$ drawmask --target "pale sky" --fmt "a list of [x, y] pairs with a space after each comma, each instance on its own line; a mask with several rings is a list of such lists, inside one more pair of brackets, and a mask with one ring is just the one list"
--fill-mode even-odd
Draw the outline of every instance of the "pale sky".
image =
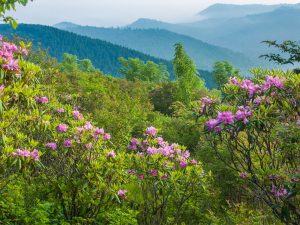
[[30, 23], [52, 25], [59, 22], [66, 21], [77, 23], [83, 25], [103, 26], [107, 27], [112, 26], [124, 26], [140, 18], [148, 18], [160, 20], [168, 22], [182, 22], [191, 21], [197, 13], [212, 4], [217, 3], [246, 4], [258, 3], [263, 4], [294, 3], [299, 3], [300, 0], [35, 0], [25, 7], [18, 7], [17, 12], [12, 14], [21, 23]]

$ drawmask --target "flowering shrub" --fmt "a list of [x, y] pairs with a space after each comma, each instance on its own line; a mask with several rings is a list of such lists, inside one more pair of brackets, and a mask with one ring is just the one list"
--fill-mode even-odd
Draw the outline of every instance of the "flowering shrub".
[[[46, 87], [40, 86], [37, 81], [40, 72], [40, 68], [25, 61], [21, 56], [28, 53], [24, 47], [19, 47], [12, 43], [6, 42], [0, 39], [0, 66], [1, 70], [0, 85], [0, 135], [1, 159], [0, 196], [9, 196], [10, 187], [16, 188], [20, 186], [25, 190], [19, 200], [21, 209], [22, 204], [29, 206], [33, 216], [38, 202], [48, 204], [47, 210], [54, 213], [50, 216], [56, 218], [52, 222], [60, 224], [64, 221], [72, 223], [93, 223], [99, 220], [104, 220], [102, 216], [120, 207], [120, 202], [125, 200], [126, 192], [121, 190], [127, 182], [128, 173], [126, 173], [125, 162], [126, 157], [124, 153], [112, 149], [111, 136], [101, 128], [97, 128], [93, 123], [87, 120], [68, 97], [66, 104], [60, 103], [54, 93]], [[18, 215], [16, 221], [21, 224], [30, 224], [30, 215]], [[0, 220], [10, 223], [9, 217], [14, 218], [14, 210], [5, 214], [0, 214]], [[38, 193], [34, 193], [34, 189], [38, 189]]]
[[225, 96], [221, 105], [211, 107], [211, 113], [202, 113], [211, 118], [206, 122], [207, 137], [218, 155], [229, 167], [237, 171], [238, 176], [245, 181], [256, 196], [272, 208], [274, 214], [284, 222], [288, 224], [297, 224], [300, 219], [300, 200], [299, 196], [300, 184], [299, 166], [300, 158], [299, 150], [300, 142], [300, 123], [299, 105], [300, 95], [300, 76], [295, 74], [282, 74], [265, 76], [261, 71], [255, 71], [258, 73], [253, 80], [242, 80], [235, 78], [231, 78], [229, 84], [225, 85], [224, 92]]
[[[200, 163], [195, 160], [190, 158], [190, 152], [183, 147], [176, 144], [170, 144], [157, 135], [157, 130], [153, 127], [149, 127], [146, 131], [144, 139], [139, 139], [133, 138], [127, 147], [132, 155], [132, 167], [127, 171], [136, 181], [136, 190], [135, 195], [130, 198], [142, 198], [139, 220], [141, 224], [166, 224], [170, 223], [179, 224], [183, 221], [182, 216], [186, 213], [181, 210], [186, 207], [190, 201], [199, 201], [197, 193], [205, 186], [204, 184], [207, 177], [204, 172]], [[190, 220], [192, 222], [192, 214]]]

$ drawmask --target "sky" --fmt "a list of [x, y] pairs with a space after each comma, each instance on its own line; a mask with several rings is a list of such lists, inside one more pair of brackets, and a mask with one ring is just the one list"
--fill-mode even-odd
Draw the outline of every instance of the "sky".
[[64, 21], [72, 22], [76, 24], [109, 27], [114, 26], [114, 27], [127, 25], [140, 18], [148, 18], [165, 21], [166, 22], [185, 22], [192, 21], [197, 13], [215, 3], [246, 4], [258, 3], [263, 4], [294, 3], [299, 3], [300, 0], [35, 0], [25, 7], [17, 7], [17, 12], [11, 13], [20, 23], [27, 23], [51, 25]]

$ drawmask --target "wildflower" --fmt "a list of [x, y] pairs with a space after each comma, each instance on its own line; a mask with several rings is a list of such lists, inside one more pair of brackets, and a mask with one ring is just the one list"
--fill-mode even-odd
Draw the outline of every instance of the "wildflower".
[[128, 146], [128, 149], [133, 150], [137, 150], [137, 146], [139, 143], [137, 139], [136, 138], [132, 138]]
[[202, 99], [201, 97], [202, 107], [202, 111], [204, 111], [206, 107], [207, 107], [213, 104], [215, 102], [213, 100], [208, 97], [203, 97]]
[[152, 127], [147, 128], [146, 133], [147, 135], [151, 136], [155, 136], [157, 133], [157, 129], [156, 128], [151, 126]]
[[243, 120], [243, 121], [245, 124], [248, 123], [248, 118], [252, 116], [252, 113], [249, 107], [246, 107], [242, 106], [238, 108], [240, 109], [236, 112], [235, 119], [239, 120]]
[[55, 150], [57, 149], [57, 144], [53, 142], [49, 142], [51, 143], [47, 143], [46, 146], [46, 147], [50, 149]]
[[26, 150], [17, 149], [13, 154], [12, 152], [12, 156], [15, 157], [19, 157], [30, 158], [34, 160], [34, 161], [38, 161], [39, 159], [39, 151], [36, 149], [34, 149], [31, 153], [29, 150], [25, 149]]
[[3, 84], [1, 85], [0, 86], [0, 93], [2, 93], [5, 87]]
[[276, 77], [268, 76], [267, 75], [266, 80], [262, 86], [263, 86], [263, 90], [265, 90], [265, 91], [271, 88], [272, 86], [277, 88], [282, 89], [284, 88], [283, 83], [283, 79], [280, 79], [277, 75]]
[[229, 79], [229, 83], [235, 85], [240, 85], [240, 83], [237, 79], [236, 77], [230, 77]]
[[59, 124], [57, 127], [58, 132], [64, 133], [65, 132], [66, 132], [68, 128], [66, 124]]

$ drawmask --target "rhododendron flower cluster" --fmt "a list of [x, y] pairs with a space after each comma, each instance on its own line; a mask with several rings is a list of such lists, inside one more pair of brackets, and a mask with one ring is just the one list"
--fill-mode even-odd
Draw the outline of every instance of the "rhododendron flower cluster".
[[126, 190], [121, 189], [119, 190], [118, 191], [118, 196], [122, 199], [126, 199], [127, 196], [126, 195], [128, 191]]
[[37, 149], [35, 149], [32, 151], [30, 151], [26, 149], [25, 150], [17, 149], [16, 151], [12, 153], [12, 156], [15, 157], [19, 157], [30, 158], [36, 161], [40, 160], [39, 159], [39, 153]]
[[57, 149], [57, 144], [54, 142], [49, 142], [51, 143], [47, 143], [46, 146], [46, 147], [50, 149], [55, 150]]
[[248, 119], [252, 116], [252, 112], [249, 106], [242, 106], [238, 108], [238, 110], [234, 116], [231, 112], [219, 112], [217, 118], [213, 119], [210, 119], [206, 124], [206, 125], [210, 132], [211, 131], [219, 132], [223, 129], [220, 127], [223, 123], [225, 125], [232, 124], [236, 121], [244, 121], [242, 122], [246, 124], [250, 121]]
[[279, 188], [277, 188], [277, 187], [273, 185], [271, 191], [271, 192], [274, 196], [278, 198], [282, 198], [288, 194], [286, 193], [288, 193], [286, 189], [281, 187]]
[[161, 164], [159, 169], [154, 167], [148, 171], [139, 171], [143, 173], [135, 173], [142, 181], [145, 177], [145, 175], [149, 175], [151, 177], [156, 177], [160, 176], [160, 178], [165, 179], [169, 178], [168, 177], [164, 170], [167, 169], [175, 170], [176, 168], [183, 169], [190, 165], [190, 166], [194, 166], [199, 163], [195, 160], [190, 158], [190, 152], [181, 148], [178, 144], [169, 144], [168, 142], [164, 141], [162, 137], [155, 137], [156, 133], [156, 128], [150, 126], [146, 131], [145, 135], [146, 139], [142, 140], [139, 140], [133, 137], [128, 146], [128, 149], [135, 153], [139, 158], [143, 158], [149, 162], [150, 168], [152, 163], [150, 163], [152, 159], [156, 159], [160, 158], [163, 162]]
[[59, 124], [57, 127], [57, 131], [63, 133], [67, 131], [68, 129], [67, 125], [65, 124]]
[[44, 104], [49, 102], [48, 98], [46, 97], [36, 97], [35, 100], [37, 103], [43, 103]]
[[201, 105], [202, 111], [206, 110], [204, 109], [210, 106], [214, 103], [216, 102], [212, 99], [208, 97], [205, 97], [201, 98], [202, 107]]
[[267, 91], [268, 90], [272, 87], [275, 87], [279, 89], [283, 89], [284, 87], [284, 83], [283, 85], [284, 79], [279, 78], [278, 76], [274, 77], [270, 76], [267, 76], [265, 81], [262, 85], [254, 84], [251, 80], [247, 79], [240, 81], [235, 77], [231, 77], [229, 80], [229, 83], [233, 85], [238, 86], [242, 89], [246, 90], [248, 92], [249, 96], [249, 97], [253, 97], [255, 94], [260, 93], [263, 91]]
[[13, 72], [19, 72], [18, 58], [17, 60], [15, 54], [20, 54], [27, 55], [28, 53], [29, 52], [25, 49], [17, 46], [13, 43], [6, 42], [2, 40], [2, 36], [0, 34], [0, 58], [2, 61], [2, 66], [1, 64], [2, 69]]
[[83, 115], [77, 110], [74, 110], [72, 113], [75, 119], [78, 120], [83, 119]]
[[64, 113], [65, 112], [64, 108], [58, 108], [56, 111], [59, 113]]

